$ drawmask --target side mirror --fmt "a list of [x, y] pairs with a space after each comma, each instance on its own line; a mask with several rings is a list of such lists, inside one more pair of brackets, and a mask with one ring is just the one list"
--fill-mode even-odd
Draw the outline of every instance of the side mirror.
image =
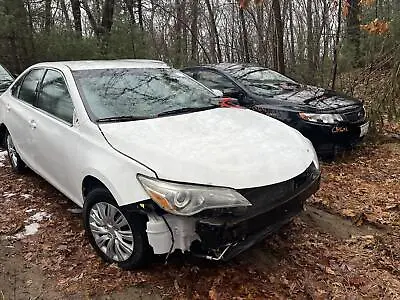
[[216, 89], [212, 89], [212, 92], [218, 97], [223, 97], [223, 92], [220, 90]]

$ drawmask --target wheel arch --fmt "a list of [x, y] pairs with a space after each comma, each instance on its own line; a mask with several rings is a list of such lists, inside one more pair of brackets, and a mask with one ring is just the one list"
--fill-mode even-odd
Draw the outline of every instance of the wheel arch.
[[90, 175], [88, 175], [83, 179], [82, 184], [82, 195], [84, 200], [85, 200], [89, 192], [96, 188], [104, 188], [111, 192], [109, 188], [100, 180], [94, 176]]

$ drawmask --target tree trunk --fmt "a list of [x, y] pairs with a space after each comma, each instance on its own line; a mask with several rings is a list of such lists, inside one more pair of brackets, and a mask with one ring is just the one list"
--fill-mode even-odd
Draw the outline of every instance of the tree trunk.
[[175, 0], [175, 9], [176, 13], [175, 24], [175, 31], [174, 35], [175, 39], [175, 52], [173, 56], [174, 58], [174, 65], [177, 67], [181, 67], [183, 62], [182, 61], [183, 44], [182, 40], [183, 40], [182, 20], [184, 8], [183, 7], [183, 1], [179, 0]]
[[248, 40], [248, 34], [247, 30], [246, 25], [244, 14], [244, 9], [242, 8], [239, 9], [239, 14], [242, 30], [243, 46], [244, 58], [246, 63], [248, 63], [250, 62], [250, 58]]
[[89, 6], [87, 2], [87, 0], [82, 0], [83, 9], [84, 9], [86, 13], [90, 24], [94, 32], [98, 39], [99, 37], [100, 39], [100, 31], [98, 27], [99, 27], [96, 20], [93, 15]]
[[264, 64], [266, 57], [266, 52], [264, 38], [265, 31], [264, 30], [264, 9], [263, 5], [259, 5], [257, 8], [256, 15], [257, 13], [256, 21], [256, 25], [258, 40], [258, 54], [257, 56], [260, 63]]
[[138, 0], [138, 17], [139, 27], [141, 31], [144, 31], [143, 16], [143, 7], [142, 0]]
[[199, 0], [192, 0], [191, 15], [191, 20], [192, 18], [191, 25], [191, 57], [190, 59], [192, 64], [197, 63], [198, 63], [198, 41], [197, 43], [198, 35], [198, 24], [199, 4]]
[[125, 5], [130, 18], [131, 27], [132, 25], [133, 27], [136, 22], [135, 17], [135, 16], [133, 0], [124, 0]]
[[101, 51], [104, 56], [107, 53], [109, 37], [112, 29], [114, 14], [114, 10], [115, 0], [105, 0], [102, 9], [101, 17], [101, 21], [100, 26], [93, 15], [89, 6], [86, 0], [81, 0], [82, 2], [83, 8], [86, 12], [90, 23], [100, 43]]
[[52, 21], [51, 8], [51, 0], [45, 0], [45, 14], [44, 27], [46, 32], [50, 32], [51, 28]]
[[280, 4], [279, 0], [273, 0], [272, 2], [272, 6], [274, 18], [276, 42], [276, 50], [277, 68], [278, 72], [282, 73], [283, 74], [285, 73], [284, 56], [284, 47], [283, 24], [281, 15]]
[[113, 23], [114, 9], [115, 0], [105, 0], [102, 13], [102, 20], [101, 24], [102, 30], [104, 35], [109, 35], [109, 34], [111, 31]]
[[71, 5], [74, 22], [74, 28], [76, 33], [80, 38], [82, 35], [82, 26], [81, 15], [80, 4], [80, 0], [71, 0]]
[[129, 15], [130, 21], [130, 29], [131, 39], [132, 51], [133, 57], [136, 57], [135, 37], [135, 14], [134, 9], [133, 0], [124, 0], [125, 6], [127, 11]]
[[360, 67], [360, 38], [361, 34], [360, 29], [360, 17], [359, 0], [347, 0], [350, 5], [349, 9], [349, 13], [347, 17], [347, 38], [353, 58], [352, 63], [353, 67]]
[[307, 57], [308, 79], [310, 80], [313, 76], [315, 70], [313, 58], [314, 58], [313, 30], [312, 8], [312, 0], [307, 0], [306, 9], [306, 16], [307, 36], [306, 40], [307, 48]]
[[220, 45], [218, 32], [212, 7], [211, 6], [210, 0], [205, 0], [205, 1], [210, 19], [210, 21], [212, 36], [213, 43], [212, 47], [217, 48], [217, 60], [218, 62], [222, 62], [222, 53]]
[[69, 17], [68, 10], [66, 5], [65, 0], [60, 0], [61, 10], [63, 14], [65, 22], [66, 27], [67, 27], [69, 31], [70, 29], [71, 31], [72, 27], [71, 21]]
[[296, 63], [295, 50], [294, 34], [293, 13], [293, 6], [292, 1], [289, 0], [289, 21], [290, 39], [290, 58], [292, 67], [294, 67]]
[[337, 59], [339, 47], [340, 37], [341, 29], [341, 25], [342, 19], [341, 21], [342, 9], [342, 0], [339, 0], [338, 9], [338, 21], [337, 19], [338, 25], [336, 33], [333, 57], [333, 63], [332, 80], [331, 89], [335, 89], [336, 78], [337, 74]]

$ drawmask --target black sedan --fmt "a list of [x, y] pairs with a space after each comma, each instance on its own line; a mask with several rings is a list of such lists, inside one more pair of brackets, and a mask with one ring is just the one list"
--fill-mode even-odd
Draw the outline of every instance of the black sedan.
[[212, 89], [220, 90], [224, 97], [236, 98], [242, 106], [246, 107], [277, 119], [299, 130], [305, 137], [309, 138], [320, 156], [332, 158], [339, 152], [345, 149], [351, 148], [357, 144], [368, 132], [369, 123], [366, 118], [366, 113], [362, 102], [358, 100], [333, 91], [311, 86], [300, 84], [281, 74], [264, 67], [236, 64], [221, 63], [221, 64], [187, 68], [182, 71]]
[[0, 95], [9, 87], [14, 80], [14, 78], [4, 67], [0, 65]]

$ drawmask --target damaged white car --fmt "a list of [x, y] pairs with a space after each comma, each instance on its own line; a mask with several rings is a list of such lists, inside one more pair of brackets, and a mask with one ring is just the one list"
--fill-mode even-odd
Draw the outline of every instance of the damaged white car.
[[214, 260], [228, 260], [278, 229], [302, 210], [305, 200], [318, 190], [320, 177], [319, 164], [312, 144], [297, 131], [276, 120], [246, 109], [221, 107], [220, 100], [213, 92], [191, 78], [161, 62], [140, 60], [114, 61], [58, 62], [37, 64], [24, 72], [0, 98], [0, 135], [8, 151], [11, 165], [15, 171], [22, 171], [26, 165], [44, 178], [83, 209], [84, 224], [90, 244], [105, 261], [118, 263], [121, 268], [129, 269], [143, 265], [154, 254], [170, 254], [176, 249]]

